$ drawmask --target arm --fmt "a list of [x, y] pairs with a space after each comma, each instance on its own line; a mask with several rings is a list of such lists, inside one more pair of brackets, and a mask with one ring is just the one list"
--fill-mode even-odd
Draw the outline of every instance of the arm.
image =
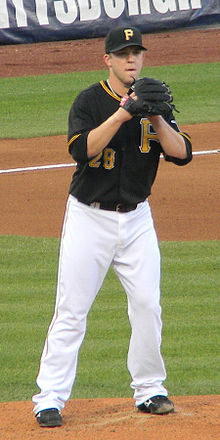
[[175, 157], [179, 159], [185, 159], [187, 156], [186, 144], [183, 137], [170, 126], [163, 118], [164, 117], [157, 115], [159, 116], [149, 116], [148, 118], [153, 126], [154, 130], [157, 134], [161, 145], [165, 154], [169, 156]]
[[[184, 133], [179, 133], [179, 129], [175, 130], [172, 126], [172, 124], [168, 124], [165, 120], [166, 116], [171, 115], [175, 106], [172, 104], [173, 100], [169, 87], [163, 82], [150, 78], [143, 77], [135, 82], [134, 87], [135, 97], [131, 96], [125, 101], [124, 108], [125, 109], [132, 114], [146, 115], [152, 125], [154, 130], [158, 137], [161, 146], [163, 150], [165, 159], [179, 165], [183, 165], [189, 162], [192, 158], [192, 151], [190, 137]], [[165, 115], [165, 119], [161, 116], [161, 115]]]
[[120, 108], [118, 110], [99, 126], [89, 132], [87, 139], [87, 154], [88, 158], [92, 158], [101, 152], [110, 141], [117, 132], [123, 123], [131, 119], [133, 117], [129, 113]]

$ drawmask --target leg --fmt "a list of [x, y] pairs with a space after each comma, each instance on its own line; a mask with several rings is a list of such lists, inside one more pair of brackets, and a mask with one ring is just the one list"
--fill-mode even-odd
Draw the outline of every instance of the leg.
[[131, 326], [131, 335], [128, 356], [128, 366], [132, 379], [131, 387], [135, 390], [134, 397], [137, 406], [149, 398], [158, 394], [166, 396], [167, 392], [162, 383], [166, 379], [166, 374], [164, 365], [160, 350], [161, 340], [161, 331], [162, 327], [160, 301], [160, 256], [158, 244], [148, 203], [145, 203], [138, 211], [133, 213], [134, 218], [129, 214], [127, 223], [124, 227], [127, 244], [123, 249], [119, 250], [114, 260], [114, 268], [126, 292], [128, 300], [128, 313]]
[[[97, 293], [101, 286], [112, 259], [114, 236], [105, 231], [109, 228], [100, 227], [99, 211], [86, 207], [70, 197], [67, 204], [60, 249], [56, 304], [54, 316], [50, 325], [42, 356], [37, 382], [41, 392], [33, 397], [35, 414], [47, 408], [56, 408], [60, 411], [64, 406], [65, 401], [69, 398], [75, 377], [77, 365], [78, 352], [85, 334], [87, 315], [95, 298]], [[102, 226], [108, 220], [102, 219]]]

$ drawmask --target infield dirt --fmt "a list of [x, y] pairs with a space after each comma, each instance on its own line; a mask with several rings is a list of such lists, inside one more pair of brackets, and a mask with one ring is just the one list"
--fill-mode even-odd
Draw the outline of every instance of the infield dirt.
[[[31, 402], [8, 402], [0, 403], [1, 417], [0, 438], [4, 440], [35, 440], [41, 438], [59, 440], [112, 440], [159, 440], [220, 440], [220, 395], [207, 396], [174, 396], [175, 412], [167, 416], [155, 416], [139, 414], [134, 407], [132, 399], [110, 399], [70, 400], [63, 412], [64, 423], [61, 428], [48, 429], [39, 427], [33, 416]], [[220, 205], [219, 199], [220, 189], [219, 171], [220, 154], [195, 156], [191, 164], [185, 167], [178, 168], [161, 160], [158, 176], [150, 199], [159, 240], [205, 240], [220, 239], [219, 215]], [[58, 237], [60, 234], [65, 203], [73, 168], [64, 169], [6, 174], [0, 176], [1, 188], [0, 197], [1, 209], [0, 234], [10, 234]], [[87, 40], [8, 46], [0, 46], [0, 77], [58, 73], [96, 69], [103, 69], [102, 58], [104, 48], [103, 39]], [[210, 29], [145, 35], [142, 42], [150, 49], [146, 58], [145, 66], [220, 61], [220, 30]], [[1, 161], [0, 169], [60, 163], [71, 163], [71, 158], [67, 155], [66, 136], [32, 139], [0, 140]], [[180, 127], [192, 136], [194, 151], [220, 149], [220, 123], [211, 123]]]

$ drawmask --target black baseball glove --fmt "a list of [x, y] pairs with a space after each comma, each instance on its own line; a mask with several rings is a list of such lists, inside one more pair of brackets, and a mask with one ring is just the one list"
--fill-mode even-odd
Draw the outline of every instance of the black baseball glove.
[[[122, 99], [120, 106], [130, 113], [133, 116], [142, 116], [164, 115], [172, 110], [176, 110], [174, 104], [172, 104], [173, 98], [169, 86], [165, 83], [155, 79], [151, 78], [144, 77], [134, 82], [129, 91]], [[138, 99], [136, 100], [131, 98], [130, 95], [133, 91]]]

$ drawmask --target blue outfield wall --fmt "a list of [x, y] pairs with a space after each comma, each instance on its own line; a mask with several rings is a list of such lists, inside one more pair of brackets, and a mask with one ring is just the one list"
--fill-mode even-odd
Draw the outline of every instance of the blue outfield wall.
[[149, 33], [180, 28], [207, 25], [220, 24], [220, 0], [0, 0], [0, 44], [36, 43], [37, 42], [101, 37], [105, 36], [108, 30], [118, 25], [135, 26], [139, 28], [142, 33]]

